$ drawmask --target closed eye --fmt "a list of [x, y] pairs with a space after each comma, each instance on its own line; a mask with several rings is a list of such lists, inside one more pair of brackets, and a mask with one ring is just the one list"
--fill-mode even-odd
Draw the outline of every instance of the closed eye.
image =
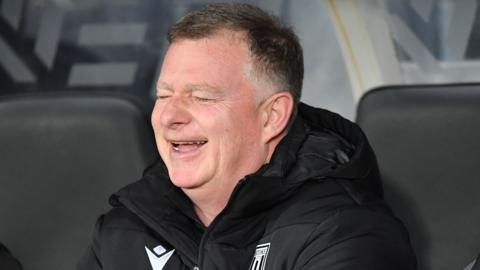
[[170, 97], [170, 95], [157, 95], [156, 99], [161, 100], [162, 100], [166, 99]]
[[202, 97], [194, 96], [193, 99], [200, 102], [211, 102], [215, 101], [215, 99]]

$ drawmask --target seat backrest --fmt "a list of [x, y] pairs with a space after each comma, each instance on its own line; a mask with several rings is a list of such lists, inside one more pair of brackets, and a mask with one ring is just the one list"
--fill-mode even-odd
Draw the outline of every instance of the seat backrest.
[[156, 150], [146, 111], [131, 97], [110, 93], [84, 93], [58, 92], [52, 93], [6, 96], [0, 97], [0, 240], [4, 242], [27, 270], [64, 269], [75, 269], [76, 264], [91, 239], [91, 233], [96, 220], [100, 214], [108, 209], [108, 196], [121, 187], [140, 178], [144, 168], [156, 158]]
[[368, 137], [377, 155], [385, 192], [385, 199], [407, 226], [419, 263], [419, 269], [426, 270], [461, 269], [476, 256], [480, 247], [480, 84], [468, 84], [466, 85], [445, 85], [385, 87], [371, 91], [362, 98], [358, 106], [357, 121]]

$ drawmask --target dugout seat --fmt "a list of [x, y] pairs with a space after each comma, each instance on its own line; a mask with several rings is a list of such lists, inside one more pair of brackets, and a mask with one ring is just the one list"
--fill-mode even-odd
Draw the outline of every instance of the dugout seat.
[[39, 270], [52, 269], [73, 270], [91, 238], [91, 233], [97, 217], [108, 209], [108, 196], [121, 187], [140, 178], [144, 168], [156, 158], [156, 149], [146, 110], [132, 97], [114, 93], [101, 93], [93, 92], [81, 93], [64, 91], [60, 92], [0, 96], [0, 239], [18, 259], [26, 270]]
[[480, 247], [480, 84], [457, 84], [455, 85], [436, 85], [384, 87], [370, 91], [359, 102], [357, 114], [357, 123], [362, 127], [377, 155], [383, 183], [385, 199], [407, 226], [417, 257], [420, 270], [441, 270], [462, 269], [477, 255]]

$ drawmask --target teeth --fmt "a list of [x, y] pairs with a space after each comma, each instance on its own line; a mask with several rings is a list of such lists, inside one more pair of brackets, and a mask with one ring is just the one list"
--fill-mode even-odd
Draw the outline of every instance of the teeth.
[[173, 144], [180, 145], [186, 145], [199, 144], [203, 144], [207, 141], [198, 141], [194, 142], [176, 142]]
[[172, 144], [175, 150], [178, 150], [178, 147], [181, 145], [202, 145], [206, 143], [208, 141], [191, 141], [187, 142], [172, 142]]

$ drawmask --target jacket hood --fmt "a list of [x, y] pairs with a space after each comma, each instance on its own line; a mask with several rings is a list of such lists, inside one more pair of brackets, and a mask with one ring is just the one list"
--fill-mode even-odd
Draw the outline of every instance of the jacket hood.
[[[298, 106], [298, 113], [290, 130], [277, 147], [270, 162], [259, 169], [256, 173], [246, 176], [237, 186], [232, 194], [229, 202], [221, 215], [224, 223], [233, 224], [239, 220], [246, 220], [268, 209], [292, 196], [304, 183], [311, 181], [323, 181], [327, 179], [340, 179], [357, 182], [369, 190], [381, 196], [381, 188], [376, 160], [364, 134], [357, 125], [332, 112], [311, 107], [302, 103]], [[159, 230], [163, 229], [168, 238], [168, 228], [159, 228], [159, 224], [169, 224], [169, 226], [182, 226], [193, 221], [202, 226], [195, 214], [190, 200], [181, 190], [173, 185], [169, 179], [167, 169], [161, 160], [145, 171], [144, 176], [141, 180], [122, 189], [111, 197], [112, 205], [122, 204], [141, 217], [152, 226]], [[196, 246], [188, 247], [194, 255]], [[228, 235], [227, 231], [223, 231], [218, 235]], [[242, 243], [248, 243], [248, 239], [243, 239]], [[230, 226], [223, 226], [228, 231]], [[177, 242], [176, 238], [169, 241]], [[252, 239], [258, 236], [252, 235]]]
[[376, 158], [362, 130], [355, 124], [335, 113], [322, 109], [312, 107], [300, 102], [297, 116], [293, 124], [292, 129], [276, 149], [270, 163], [261, 168], [257, 173], [266, 176], [275, 176], [285, 178], [288, 183], [299, 183], [309, 179], [320, 179], [329, 178], [346, 179], [358, 182], [378, 195], [382, 196], [382, 190]]

